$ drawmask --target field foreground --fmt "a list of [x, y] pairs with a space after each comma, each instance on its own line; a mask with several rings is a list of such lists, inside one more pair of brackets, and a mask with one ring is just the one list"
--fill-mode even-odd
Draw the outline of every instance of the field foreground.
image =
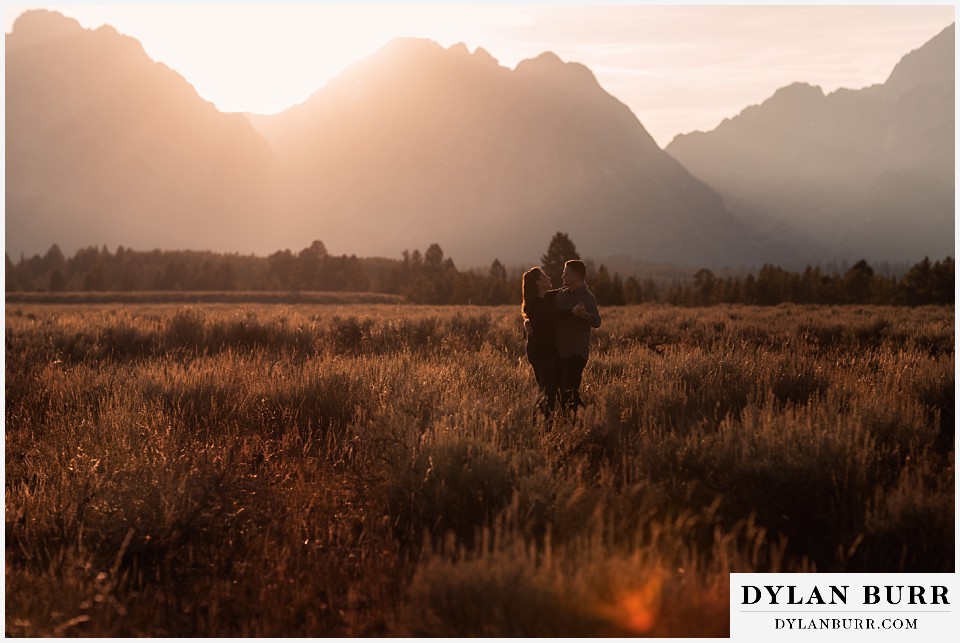
[[686, 309], [646, 306], [606, 309], [585, 376], [586, 412], [548, 427], [533, 415], [535, 388], [517, 308], [434, 308], [397, 305], [309, 306], [51, 306], [8, 303], [6, 313], [6, 634], [14, 636], [725, 636], [728, 632], [728, 574], [733, 571], [954, 571], [954, 312], [952, 308], [732, 307]]

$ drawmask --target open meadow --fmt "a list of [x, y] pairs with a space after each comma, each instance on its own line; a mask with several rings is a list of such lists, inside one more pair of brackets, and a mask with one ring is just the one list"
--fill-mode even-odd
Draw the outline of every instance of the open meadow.
[[6, 634], [14, 636], [603, 636], [607, 635], [724, 636], [728, 633], [728, 573], [757, 571], [944, 572], [954, 571], [954, 307], [718, 307], [690, 309], [648, 305], [605, 309], [584, 379], [585, 412], [547, 427], [532, 411], [537, 388], [526, 358], [518, 306], [491, 308], [361, 304], [48, 305], [8, 302], [6, 307], [5, 420]]

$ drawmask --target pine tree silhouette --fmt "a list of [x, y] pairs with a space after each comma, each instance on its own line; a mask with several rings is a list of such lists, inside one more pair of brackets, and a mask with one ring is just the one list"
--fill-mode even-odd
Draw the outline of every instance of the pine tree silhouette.
[[551, 240], [546, 252], [541, 258], [541, 264], [544, 270], [552, 280], [554, 287], [560, 288], [561, 284], [561, 276], [565, 261], [572, 259], [581, 259], [574, 243], [566, 233], [561, 232], [557, 232]]

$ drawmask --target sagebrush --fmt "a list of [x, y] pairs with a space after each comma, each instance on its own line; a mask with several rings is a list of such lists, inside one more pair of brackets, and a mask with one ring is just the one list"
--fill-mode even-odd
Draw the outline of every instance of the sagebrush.
[[517, 308], [432, 308], [401, 305], [259, 306], [8, 306], [6, 313], [6, 634], [16, 636], [604, 636], [608, 635], [723, 636], [728, 632], [728, 573], [757, 571], [954, 571], [954, 314], [952, 308], [806, 307], [680, 309], [648, 305], [606, 310], [583, 382], [588, 409], [549, 428], [534, 414], [535, 383], [523, 355], [523, 331]]

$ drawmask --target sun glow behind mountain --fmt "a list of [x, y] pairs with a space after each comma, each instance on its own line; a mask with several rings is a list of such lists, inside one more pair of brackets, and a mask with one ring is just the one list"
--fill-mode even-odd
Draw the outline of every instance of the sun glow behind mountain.
[[[141, 42], [147, 54], [182, 74], [204, 97], [226, 112], [276, 113], [301, 102], [352, 63], [371, 54], [397, 36], [429, 37], [447, 46], [454, 43], [478, 41], [482, 35], [482, 21], [471, 15], [468, 6], [364, 5], [301, 5], [273, 6], [251, 5], [166, 5], [60, 6], [40, 5], [78, 20], [87, 29], [107, 24]], [[11, 9], [7, 8], [7, 33], [12, 26]]]
[[5, 30], [9, 33], [16, 17], [28, 7], [50, 8], [78, 20], [86, 29], [108, 24], [140, 41], [149, 56], [177, 71], [220, 110], [272, 114], [302, 102], [350, 64], [369, 55], [396, 37], [429, 38], [446, 47], [461, 41], [472, 50], [481, 46], [507, 68], [549, 50], [566, 60], [588, 65], [604, 88], [630, 107], [662, 148], [678, 133], [711, 129], [747, 105], [761, 103], [778, 88], [799, 81], [818, 85], [828, 92], [841, 87], [858, 88], [882, 82], [900, 56], [924, 43], [953, 20], [953, 6], [689, 6], [599, 5], [439, 4], [151, 5], [53, 5], [40, 2], [5, 7]]

